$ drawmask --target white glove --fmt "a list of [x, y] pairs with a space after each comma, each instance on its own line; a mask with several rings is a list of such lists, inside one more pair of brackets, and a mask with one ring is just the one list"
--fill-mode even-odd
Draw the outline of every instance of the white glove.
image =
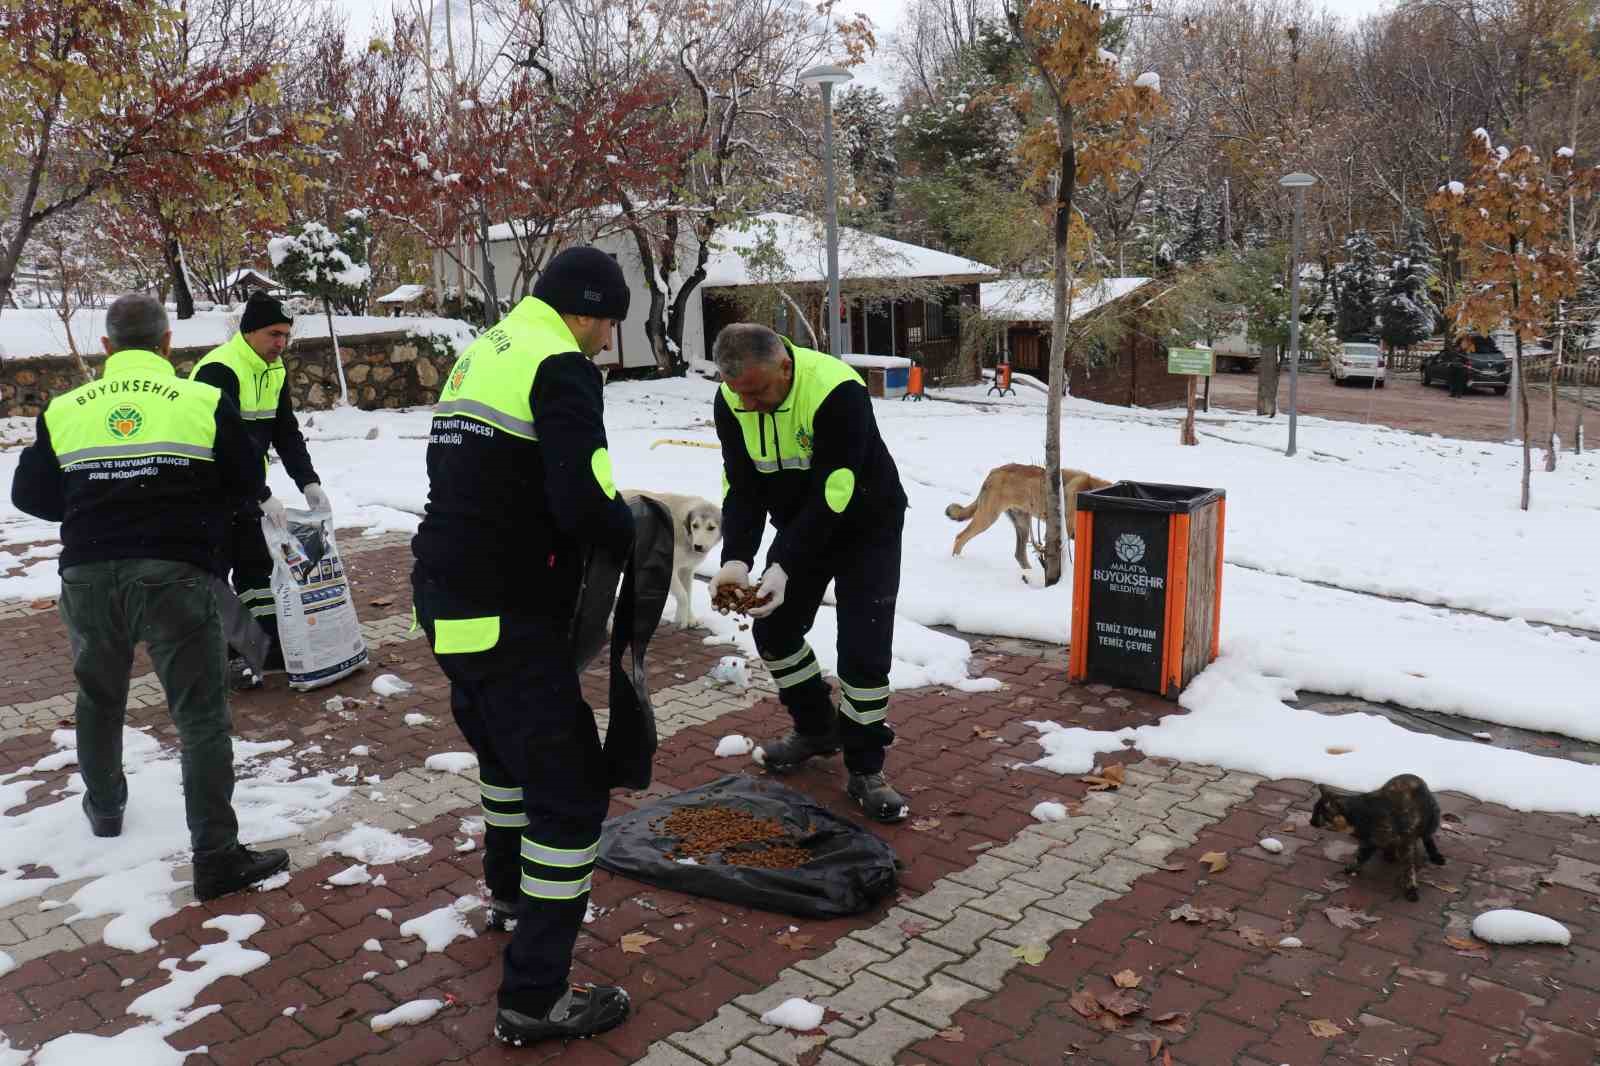
[[710, 594], [714, 600], [722, 587], [743, 588], [749, 584], [749, 568], [747, 564], [741, 561], [729, 561], [722, 566], [710, 583]]
[[766, 603], [754, 607], [748, 612], [752, 618], [763, 618], [773, 613], [784, 601], [787, 579], [786, 573], [780, 565], [773, 564], [768, 566], [764, 573], [757, 592], [758, 599], [769, 596], [772, 598]]
[[307, 483], [303, 490], [304, 497], [310, 510], [316, 512], [325, 512], [331, 514], [332, 509], [330, 498], [319, 482]]
[[275, 496], [270, 496], [259, 504], [262, 516], [278, 530], [287, 530], [287, 518], [284, 504]]

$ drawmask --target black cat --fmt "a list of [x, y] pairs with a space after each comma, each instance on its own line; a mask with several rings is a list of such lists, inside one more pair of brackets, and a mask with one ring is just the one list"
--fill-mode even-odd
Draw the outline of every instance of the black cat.
[[1394, 777], [1377, 790], [1364, 793], [1350, 793], [1322, 786], [1310, 820], [1312, 827], [1324, 827], [1353, 835], [1359, 843], [1358, 854], [1346, 871], [1353, 875], [1380, 848], [1389, 862], [1404, 862], [1403, 887], [1407, 900], [1418, 901], [1416, 848], [1420, 840], [1432, 864], [1444, 866], [1445, 860], [1433, 839], [1440, 826], [1440, 808], [1426, 783], [1417, 775], [1403, 774]]

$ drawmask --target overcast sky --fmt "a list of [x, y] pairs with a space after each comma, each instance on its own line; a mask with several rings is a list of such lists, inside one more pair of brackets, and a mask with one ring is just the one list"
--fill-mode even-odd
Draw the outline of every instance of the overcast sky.
[[[871, 18], [877, 28], [880, 42], [879, 55], [884, 54], [888, 35], [892, 33], [901, 11], [905, 5], [905, 0], [841, 0], [840, 10], [863, 12]], [[393, 0], [331, 0], [333, 6], [349, 12], [352, 36], [360, 40], [370, 33], [380, 14], [392, 9]], [[1353, 21], [1392, 8], [1396, 0], [1323, 0], [1326, 8]], [[872, 69], [863, 80], [887, 89], [889, 79], [886, 64], [879, 60], [869, 64]]]

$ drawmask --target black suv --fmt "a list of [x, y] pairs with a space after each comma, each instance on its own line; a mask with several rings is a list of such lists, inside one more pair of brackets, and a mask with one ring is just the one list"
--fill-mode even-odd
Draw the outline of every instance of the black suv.
[[1492, 388], [1496, 394], [1503, 395], [1507, 392], [1510, 381], [1510, 363], [1491, 337], [1472, 333], [1464, 337], [1452, 337], [1442, 351], [1425, 355], [1421, 367], [1421, 383], [1425, 387], [1435, 383], [1448, 385], [1450, 367], [1459, 360], [1467, 362], [1467, 387], [1481, 386]]

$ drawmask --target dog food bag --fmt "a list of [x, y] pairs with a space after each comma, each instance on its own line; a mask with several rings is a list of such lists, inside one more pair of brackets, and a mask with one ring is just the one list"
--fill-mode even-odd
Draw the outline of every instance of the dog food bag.
[[347, 579], [337, 549], [331, 513], [287, 509], [287, 530], [280, 530], [263, 519], [263, 532], [274, 566], [272, 582], [280, 642], [290, 686], [303, 691], [327, 685], [353, 673], [368, 662], [368, 652]]

